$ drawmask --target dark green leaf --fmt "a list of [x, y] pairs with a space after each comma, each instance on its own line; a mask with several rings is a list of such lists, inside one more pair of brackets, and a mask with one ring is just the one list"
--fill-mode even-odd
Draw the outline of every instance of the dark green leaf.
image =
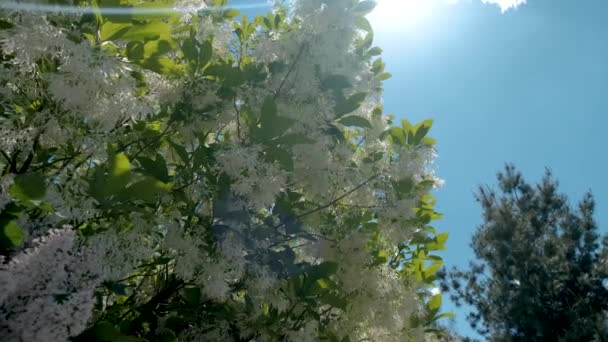
[[210, 62], [212, 55], [213, 50], [211, 41], [207, 40], [202, 43], [201, 49], [200, 47], [199, 62], [199, 67], [204, 68]]
[[172, 330], [166, 329], [160, 329], [157, 335], [157, 340], [160, 342], [172, 342], [177, 340], [177, 338], [175, 334]]
[[366, 98], [367, 93], [357, 93], [353, 95], [347, 99], [342, 101], [337, 104], [335, 108], [336, 114], [338, 118], [346, 114], [348, 114], [358, 109]]
[[293, 160], [293, 156], [289, 150], [277, 147], [271, 146], [266, 149], [266, 159], [272, 162], [276, 161], [280, 164], [282, 168], [288, 171], [292, 171], [294, 169]]
[[363, 128], [372, 128], [371, 124], [370, 123], [367, 119], [360, 116], [352, 115], [351, 116], [347, 116], [340, 118], [337, 122], [345, 126], [353, 126]]
[[158, 154], [157, 153], [156, 160], [151, 159], [146, 157], [138, 157], [137, 160], [146, 174], [154, 177], [164, 182], [169, 182], [170, 180], [166, 163], [162, 155]]
[[272, 97], [267, 97], [264, 102], [262, 107], [260, 119], [260, 129], [258, 132], [258, 137], [263, 140], [269, 140], [281, 135], [293, 124], [293, 120], [278, 115], [276, 104]]
[[43, 199], [46, 193], [46, 181], [43, 175], [36, 173], [28, 173], [15, 176], [14, 182], [9, 189], [9, 191], [13, 197], [22, 200], [38, 200]]
[[265, 25], [267, 29], [268, 27], [268, 30], [273, 30], [273, 25], [269, 18], [265, 17], [264, 16], [263, 21]]
[[379, 47], [374, 47], [368, 51], [368, 54], [371, 56], [377, 56], [382, 54], [382, 49]]
[[170, 144], [179, 157], [185, 165], [188, 165], [190, 161], [189, 154], [186, 149], [186, 148], [181, 145], [171, 142], [170, 143]]
[[311, 144], [315, 141], [303, 134], [295, 133], [291, 133], [293, 134], [287, 134], [280, 137], [272, 141], [278, 145], [282, 145], [293, 146], [301, 144]]
[[347, 88], [349, 88], [352, 86], [347, 77], [343, 75], [330, 75], [321, 82], [321, 88], [324, 90], [328, 90], [330, 89], [335, 90], [339, 90]]
[[93, 329], [94, 336], [101, 341], [114, 341], [121, 336], [120, 330], [111, 323], [109, 322], [103, 321], [96, 324]]
[[108, 284], [107, 288], [115, 294], [125, 296], [123, 295], [127, 295], [126, 288], [127, 288], [126, 285], [119, 283], [110, 283], [112, 284]]
[[130, 60], [139, 60], [143, 58], [144, 56], [144, 45], [142, 42], [138, 41], [132, 41], [127, 44], [126, 50], [127, 56]]
[[193, 40], [189, 38], [184, 40], [181, 45], [181, 48], [185, 58], [191, 63], [196, 64], [199, 60], [199, 52]]
[[414, 134], [412, 144], [416, 145], [420, 144], [422, 140], [430, 130], [433, 124], [433, 120], [432, 119], [428, 119], [418, 124], [413, 128]]
[[393, 142], [403, 147], [406, 143], [406, 136], [403, 130], [403, 129], [397, 127], [393, 127], [389, 129], [389, 136], [392, 138]]

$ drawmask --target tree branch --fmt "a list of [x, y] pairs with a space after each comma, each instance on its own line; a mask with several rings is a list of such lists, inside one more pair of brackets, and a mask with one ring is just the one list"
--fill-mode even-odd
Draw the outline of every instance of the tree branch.
[[[355, 192], [375, 179], [383, 173], [377, 173], [362, 183], [340, 196], [324, 205], [320, 206], [316, 208], [299, 215], [294, 218], [299, 219], [314, 213], [321, 211], [334, 205], [346, 197]], [[273, 227], [275, 229], [280, 228], [287, 223], [283, 222]]]
[[303, 43], [296, 57], [296, 58], [291, 65], [290, 68], [283, 79], [278, 89], [277, 89], [273, 98], [275, 100], [277, 99], [279, 95], [287, 80], [293, 71], [296, 65], [299, 61], [304, 51], [307, 46], [307, 43]]

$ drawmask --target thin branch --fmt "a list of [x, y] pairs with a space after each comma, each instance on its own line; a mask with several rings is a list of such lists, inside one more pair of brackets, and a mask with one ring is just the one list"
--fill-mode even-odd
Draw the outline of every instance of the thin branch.
[[[362, 183], [335, 199], [331, 201], [326, 204], [306, 212], [295, 217], [296, 220], [314, 213], [321, 211], [330, 207], [336, 204], [343, 199], [365, 186], [372, 181], [381, 175], [383, 173], [377, 173]], [[275, 229], [282, 227], [286, 223], [284, 222], [272, 227]]]
[[60, 158], [54, 160], [50, 162], [39, 166], [35, 168], [33, 168], [33, 171], [36, 171], [44, 169], [53, 165], [60, 162], [65, 161], [70, 161], [80, 155], [82, 153], [78, 153], [71, 156]]
[[161, 140], [166, 134], [173, 122], [169, 122], [166, 128], [161, 132], [159, 136], [153, 139], [153, 140], [146, 144], [131, 157], [132, 160], [136, 159], [139, 154], [140, 154], [149, 147]]
[[274, 96], [274, 100], [276, 100], [285, 84], [287, 80], [293, 71], [296, 65], [299, 61], [304, 51], [307, 46], [307, 43], [303, 43], [296, 57], [296, 58], [291, 65], [290, 68], [283, 79], [279, 87], [276, 91]]
[[381, 175], [381, 173], [377, 173], [362, 183], [330, 202], [315, 209], [309, 211], [297, 216], [296, 219], [302, 218], [303, 217], [328, 208], [334, 205], [343, 199], [355, 192], [369, 183]]
[[237, 136], [240, 142], [242, 143], [241, 133], [240, 128], [240, 111], [238, 108], [237, 104], [236, 95], [233, 101], [233, 106], [235, 110], [236, 114], [237, 132]]

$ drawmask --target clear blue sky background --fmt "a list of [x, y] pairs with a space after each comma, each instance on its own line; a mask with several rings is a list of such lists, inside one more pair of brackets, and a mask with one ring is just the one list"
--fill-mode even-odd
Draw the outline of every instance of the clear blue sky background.
[[[481, 221], [481, 212], [472, 195], [480, 184], [495, 184], [495, 174], [507, 162], [514, 163], [529, 181], [536, 181], [543, 175], [545, 166], [551, 168], [565, 193], [575, 202], [590, 188], [597, 199], [596, 217], [604, 232], [608, 223], [607, 137], [608, 129], [608, 0], [528, 0], [528, 4], [502, 14], [498, 7], [475, 1], [462, 1], [456, 5], [443, 5], [413, 29], [401, 34], [377, 31], [376, 43], [384, 49], [384, 58], [393, 77], [385, 86], [385, 110], [415, 122], [430, 117], [436, 119], [432, 135], [438, 139], [439, 156], [437, 166], [439, 176], [446, 180], [445, 187], [437, 192], [439, 210], [445, 215], [436, 225], [440, 230], [450, 232], [448, 251], [443, 254], [448, 265], [466, 266], [473, 256], [469, 243], [472, 234]], [[464, 312], [447, 303], [445, 310], [454, 310], [458, 315], [456, 327], [460, 333], [472, 334], [464, 319]]]
[[[445, 216], [435, 224], [439, 230], [450, 232], [449, 250], [444, 253], [447, 265], [465, 266], [474, 257], [468, 245], [472, 234], [481, 221], [480, 210], [472, 195], [480, 184], [495, 184], [495, 174], [508, 162], [514, 163], [529, 181], [536, 181], [543, 175], [545, 167], [550, 167], [560, 182], [562, 190], [576, 201], [590, 188], [597, 199], [596, 218], [601, 226], [608, 227], [608, 191], [606, 141], [608, 134], [608, 0], [528, 0], [527, 4], [502, 14], [497, 6], [483, 4], [478, 0], [461, 0], [457, 5], [439, 5], [425, 20], [405, 32], [391, 32], [376, 28], [376, 44], [384, 49], [383, 57], [394, 77], [385, 83], [385, 111], [415, 122], [434, 117], [435, 124], [432, 134], [439, 142], [438, 175], [446, 181], [445, 187], [437, 192], [438, 208]], [[473, 334], [464, 320], [465, 312], [446, 302], [445, 309], [457, 312], [456, 328], [460, 334]], [[257, 0], [232, 0], [231, 5], [249, 4]]]

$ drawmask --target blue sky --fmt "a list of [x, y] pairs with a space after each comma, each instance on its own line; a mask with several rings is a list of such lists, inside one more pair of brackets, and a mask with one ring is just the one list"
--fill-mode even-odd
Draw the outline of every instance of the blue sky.
[[[529, 181], [536, 181], [542, 176], [545, 167], [550, 167], [571, 201], [577, 200], [590, 188], [597, 199], [596, 218], [601, 226], [608, 224], [608, 183], [605, 169], [608, 159], [605, 151], [608, 121], [608, 28], [605, 22], [608, 11], [608, 2], [600, 0], [533, 0], [503, 14], [497, 6], [462, 0], [458, 3], [438, 5], [412, 28], [399, 30], [376, 27], [376, 44], [384, 49], [383, 57], [394, 77], [385, 83], [385, 111], [413, 121], [434, 117], [435, 125], [432, 134], [439, 141], [438, 175], [446, 180], [445, 187], [437, 192], [439, 209], [445, 217], [436, 223], [437, 229], [450, 232], [450, 239], [444, 256], [448, 265], [465, 266], [473, 256], [468, 244], [472, 234], [481, 221], [481, 212], [472, 195], [480, 184], [495, 184], [495, 174], [507, 162], [513, 162]], [[444, 308], [459, 313], [456, 327], [461, 334], [472, 332], [464, 320], [464, 313], [449, 304]]]
[[[603, 141], [608, 135], [608, 29], [605, 23], [608, 13], [608, 2], [603, 0], [529, 0], [517, 8], [502, 13], [500, 7], [477, 0], [418, 0], [436, 4], [417, 13], [403, 14], [398, 7], [390, 16], [392, 23], [382, 18], [373, 21], [376, 33], [376, 44], [384, 49], [383, 58], [394, 77], [385, 83], [385, 111], [414, 122], [434, 117], [435, 125], [432, 134], [439, 142], [438, 175], [446, 181], [445, 187], [437, 192], [438, 208], [445, 216], [435, 224], [439, 230], [451, 232], [448, 248], [444, 255], [448, 266], [464, 266], [474, 257], [468, 245], [472, 234], [481, 221], [481, 212], [472, 195], [480, 184], [495, 184], [495, 174], [508, 162], [514, 163], [529, 181], [536, 181], [543, 175], [545, 167], [551, 168], [561, 184], [561, 190], [577, 201], [590, 188], [597, 199], [596, 217], [600, 226], [608, 224], [608, 181], [605, 175], [608, 162]], [[446, 302], [445, 309], [457, 312], [456, 328], [460, 334], [473, 334], [464, 319], [465, 312]], [[393, 4], [417, 0], [381, 0]], [[252, 2], [245, 0], [233, 1], [233, 5]], [[394, 24], [409, 19], [413, 24]]]

